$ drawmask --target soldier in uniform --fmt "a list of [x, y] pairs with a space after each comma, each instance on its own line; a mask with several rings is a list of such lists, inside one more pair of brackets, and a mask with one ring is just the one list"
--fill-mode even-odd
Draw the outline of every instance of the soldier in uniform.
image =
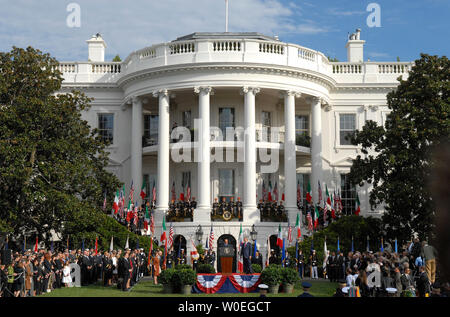
[[172, 246], [169, 251], [167, 255], [167, 259], [166, 264], [167, 268], [172, 268], [175, 255], [175, 253], [173, 249], [173, 246]]
[[176, 211], [176, 205], [174, 200], [171, 200], [171, 202], [169, 206], [169, 214], [172, 218], [173, 217], [177, 216]]
[[305, 258], [304, 254], [303, 254], [301, 249], [299, 249], [298, 251], [297, 260], [297, 267], [299, 274], [299, 276], [302, 280], [304, 276], [304, 270]]
[[186, 259], [185, 250], [183, 249], [181, 249], [180, 257], [178, 259], [178, 263], [179, 265], [184, 264], [186, 264]]
[[243, 205], [240, 199], [240, 197], [237, 198], [236, 207], [236, 211], [238, 219], [242, 219], [242, 207]]
[[214, 200], [212, 214], [213, 212], [213, 216], [216, 216], [218, 214], [220, 206], [218, 202], [218, 200], [216, 197]]
[[232, 197], [234, 196], [230, 197], [230, 203], [228, 205], [228, 210], [231, 214], [232, 215], [236, 217], [237, 217], [236, 210], [236, 202], [234, 201], [234, 197]]
[[279, 205], [277, 207], [277, 216], [281, 219], [284, 214], [285, 208], [283, 204], [283, 201], [280, 201]]
[[271, 249], [271, 254], [269, 258], [269, 264], [278, 264], [278, 259], [274, 249]]
[[185, 217], [184, 216], [184, 202], [181, 200], [179, 200], [176, 205], [177, 212], [177, 216]]
[[330, 282], [332, 282], [336, 280], [336, 270], [337, 260], [335, 252], [333, 251], [329, 256], [327, 260], [328, 267], [327, 270], [329, 272], [329, 276]]
[[222, 201], [220, 205], [220, 214], [222, 215], [226, 212], [224, 211], [228, 211], [229, 205], [226, 201], [226, 198], [224, 197], [223, 196]]
[[271, 203], [268, 201], [267, 200], [264, 204], [264, 212], [266, 216], [266, 217], [270, 217], [272, 213], [271, 212]]
[[318, 279], [318, 273], [317, 269], [318, 263], [318, 258], [315, 250], [313, 250], [309, 260], [310, 260], [311, 270], [311, 278], [314, 279]]
[[266, 217], [265, 216], [264, 211], [264, 204], [262, 199], [260, 199], [258, 204], [257, 207], [260, 212], [261, 219], [262, 218]]

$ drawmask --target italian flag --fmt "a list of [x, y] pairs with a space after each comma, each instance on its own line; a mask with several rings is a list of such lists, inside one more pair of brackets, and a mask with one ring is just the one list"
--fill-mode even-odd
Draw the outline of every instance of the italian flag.
[[317, 206], [315, 206], [314, 221], [314, 228], [317, 228], [319, 219], [319, 212]]
[[326, 197], [327, 195], [326, 206], [328, 210], [331, 210], [332, 208], [332, 204], [331, 200], [327, 186], [326, 184]]
[[358, 215], [359, 215], [360, 211], [360, 203], [359, 198], [357, 193], [356, 196], [356, 207], [355, 214]]
[[140, 195], [143, 201], [145, 199], [146, 195], [146, 183], [144, 178], [144, 181], [142, 185]]
[[115, 196], [113, 204], [114, 213], [117, 214], [119, 209], [119, 190], [117, 190]]
[[301, 237], [300, 221], [300, 217], [298, 213], [297, 216], [295, 227], [297, 228], [297, 239], [300, 239]]
[[312, 203], [311, 187], [309, 180], [308, 183], [306, 197], [307, 202], [310, 204]]
[[283, 246], [283, 241], [282, 237], [281, 224], [279, 224], [279, 227], [277, 239], [277, 247], [278, 245], [281, 249]]
[[162, 224], [162, 228], [163, 232], [160, 239], [161, 243], [163, 241], [166, 241], [166, 230], [165, 215], [164, 215]]

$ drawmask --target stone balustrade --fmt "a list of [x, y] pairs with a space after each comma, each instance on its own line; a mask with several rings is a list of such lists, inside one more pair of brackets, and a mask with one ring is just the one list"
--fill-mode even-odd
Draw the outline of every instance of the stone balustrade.
[[[296, 45], [275, 41], [269, 41], [254, 39], [205, 39], [199, 40], [179, 41], [154, 45], [131, 53], [124, 61], [119, 63], [109, 62], [61, 62], [58, 68], [63, 74], [67, 84], [79, 82], [93, 83], [98, 82], [112, 82], [123, 76], [129, 75], [136, 72], [159, 67], [198, 63], [256, 63], [260, 65], [287, 67], [301, 71], [307, 71], [330, 77], [337, 82], [352, 83], [384, 82], [389, 83], [396, 83], [399, 74], [407, 74], [411, 69], [413, 63], [407, 62], [365, 62], [359, 63], [337, 62], [329, 62], [327, 57], [320, 52]], [[113, 76], [104, 76], [108, 74]]]

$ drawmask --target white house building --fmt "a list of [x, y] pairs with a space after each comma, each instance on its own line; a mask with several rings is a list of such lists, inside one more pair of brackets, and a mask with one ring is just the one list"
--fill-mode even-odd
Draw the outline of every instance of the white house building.
[[[400, 74], [406, 78], [413, 64], [409, 62], [373, 62], [364, 60], [364, 43], [358, 30], [347, 41], [348, 62], [331, 62], [320, 52], [256, 33], [194, 33], [167, 43], [158, 44], [133, 52], [123, 62], [104, 62], [107, 45], [100, 35], [93, 36], [88, 42], [88, 62], [60, 62], [60, 69], [64, 74], [63, 93], [77, 88], [94, 99], [90, 110], [82, 115], [93, 128], [98, 128], [102, 136], [111, 141], [109, 169], [129, 188], [132, 180], [137, 193], [145, 180], [149, 194], [152, 184], [156, 183], [157, 205], [155, 216], [157, 238], [161, 233], [161, 223], [170, 203], [172, 184], [177, 194], [183, 191], [182, 184], [190, 184], [191, 195], [196, 197], [197, 205], [192, 221], [173, 223], [175, 233], [187, 239], [187, 255], [190, 251], [189, 238], [195, 239], [195, 232], [200, 224], [203, 229], [203, 245], [208, 236], [212, 224], [214, 230], [214, 249], [220, 237], [238, 238], [241, 225], [245, 233], [249, 233], [253, 225], [257, 233], [257, 246], [266, 255], [268, 236], [277, 234], [279, 222], [262, 222], [257, 206], [262, 191], [263, 180], [267, 190], [269, 182], [278, 188], [280, 200], [282, 195], [290, 224], [294, 226], [297, 215], [297, 183], [302, 187], [302, 199], [305, 198], [307, 182], [311, 184], [314, 202], [318, 199], [318, 181], [331, 192], [340, 192], [344, 206], [344, 213], [354, 212], [356, 192], [361, 202], [361, 216], [379, 216], [384, 210], [371, 210], [368, 197], [369, 186], [351, 188], [347, 177], [354, 158], [361, 152], [344, 137], [363, 127], [366, 120], [373, 120], [384, 125], [387, 112], [386, 94], [397, 87]], [[211, 221], [211, 210], [214, 199], [223, 197], [243, 200], [243, 221]], [[188, 128], [182, 131], [195, 131], [195, 135], [173, 143], [171, 132], [175, 126]], [[236, 133], [226, 138], [226, 128], [233, 128]], [[282, 222], [281, 227], [286, 229], [289, 222]], [[302, 233], [307, 234], [307, 228], [302, 224]]]

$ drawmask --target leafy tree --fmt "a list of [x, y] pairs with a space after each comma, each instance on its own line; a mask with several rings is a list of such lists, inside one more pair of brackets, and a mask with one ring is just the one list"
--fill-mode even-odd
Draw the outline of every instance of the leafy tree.
[[446, 57], [431, 56], [423, 54], [412, 69], [407, 80], [399, 79], [400, 83], [396, 90], [390, 92], [387, 96], [388, 107], [391, 111], [387, 117], [385, 127], [379, 126], [373, 121], [367, 121], [363, 129], [355, 134], [352, 140], [353, 144], [362, 146], [363, 156], [359, 155], [353, 162], [351, 170], [351, 178], [353, 182], [362, 185], [366, 182], [373, 185], [373, 189], [370, 194], [370, 203], [373, 208], [384, 203], [385, 211], [382, 218], [388, 238], [393, 238], [397, 236], [402, 241], [409, 239], [414, 232], [418, 233], [421, 239], [429, 237], [433, 229], [433, 224], [435, 208], [428, 185], [429, 176], [434, 164], [430, 155], [434, 148], [438, 148], [443, 140], [448, 140], [450, 132], [449, 108], [450, 76], [450, 63]]
[[105, 149], [106, 145], [99, 136], [96, 129], [92, 130], [87, 121], [81, 119], [81, 112], [89, 109], [91, 100], [79, 92], [61, 93], [62, 75], [57, 69], [59, 63], [49, 55], [30, 47], [26, 49], [13, 47], [10, 52], [0, 52], [0, 230], [6, 231], [19, 238], [23, 232], [34, 232], [40, 239], [48, 242], [51, 230], [64, 235], [76, 235], [81, 227], [94, 232], [103, 219], [99, 216], [105, 192], [107, 191], [110, 211], [114, 193], [121, 184], [115, 176], [104, 169], [108, 163], [108, 154]]
[[335, 58], [336, 57], [333, 58], [329, 56], [327, 56], [327, 57], [330, 63], [331, 62], [339, 62], [339, 59]]
[[122, 61], [119, 55], [116, 55], [113, 59], [112, 61], [115, 62], [121, 62]]

